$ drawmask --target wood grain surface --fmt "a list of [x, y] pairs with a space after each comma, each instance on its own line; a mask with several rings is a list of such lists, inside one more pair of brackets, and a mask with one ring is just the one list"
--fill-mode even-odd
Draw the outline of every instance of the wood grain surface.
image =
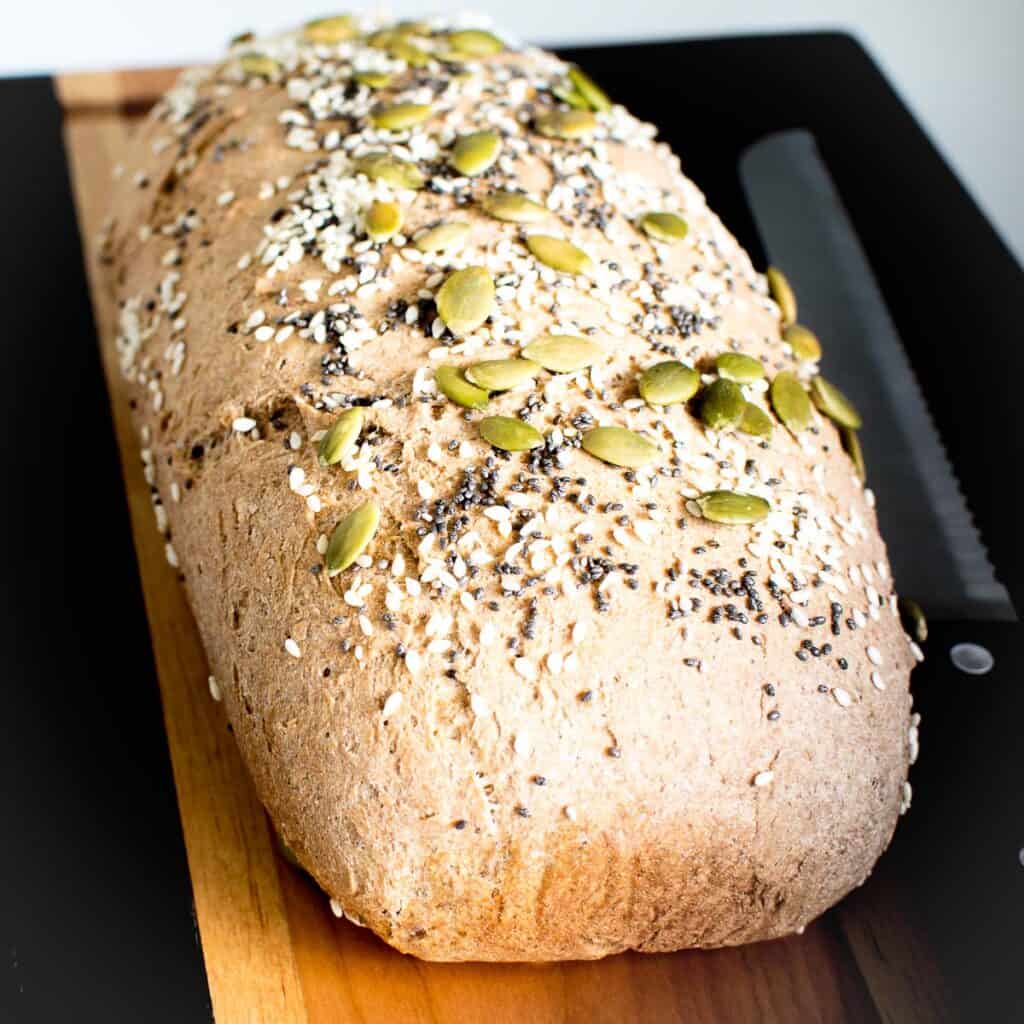
[[147, 611], [194, 894], [195, 908], [215, 1016], [219, 1024], [266, 1021], [272, 1024], [348, 1024], [352, 1022], [485, 1022], [489, 1024], [574, 1022], [875, 1021], [919, 1022], [952, 1019], [951, 1004], [920, 925], [903, 903], [900, 883], [886, 857], [868, 884], [797, 937], [735, 949], [659, 955], [625, 954], [602, 961], [547, 965], [427, 964], [393, 951], [373, 935], [333, 916], [324, 893], [277, 855], [268, 822], [254, 794], [220, 706], [209, 698], [205, 657], [193, 619], [154, 524], [149, 493], [113, 347], [115, 310], [98, 274], [95, 240], [106, 212], [112, 169], [136, 118], [172, 80], [172, 70], [72, 74], [58, 80], [58, 94], [65, 111], [66, 144]]

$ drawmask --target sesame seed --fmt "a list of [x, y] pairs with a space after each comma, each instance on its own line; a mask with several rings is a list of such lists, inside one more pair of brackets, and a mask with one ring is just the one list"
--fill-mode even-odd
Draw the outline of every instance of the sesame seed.
[[899, 812], [902, 816], [910, 808], [912, 799], [912, 787], [908, 780], [903, 783], [901, 802]]
[[517, 657], [514, 662], [514, 668], [517, 674], [523, 678], [529, 680], [535, 680], [538, 674], [536, 666], [530, 659], [523, 657]]

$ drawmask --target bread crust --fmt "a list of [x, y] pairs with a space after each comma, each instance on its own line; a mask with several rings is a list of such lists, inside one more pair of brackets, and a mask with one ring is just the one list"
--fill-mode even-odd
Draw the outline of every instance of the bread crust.
[[[636, 374], [658, 360], [681, 357], [712, 379], [716, 354], [740, 350], [775, 372], [815, 373], [790, 353], [765, 282], [651, 129], [614, 106], [586, 141], [549, 139], [533, 130], [566, 66], [528, 47], [471, 62], [464, 82], [443, 62], [413, 70], [358, 41], [316, 46], [297, 33], [235, 49], [220, 65], [189, 72], [146, 121], [118, 177], [115, 211], [102, 242], [121, 311], [119, 347], [168, 557], [179, 567], [238, 746], [275, 827], [339, 909], [401, 950], [431, 960], [555, 960], [744, 943], [798, 930], [866, 878], [910, 797], [906, 771], [917, 738], [908, 685], [915, 652], [901, 628], [872, 500], [824, 415], [797, 437], [776, 421], [771, 440], [704, 430], [694, 403], [658, 410], [637, 399]], [[593, 332], [608, 357], [588, 373], [539, 376], [532, 386], [492, 397], [485, 414], [519, 415], [565, 442], [546, 459], [496, 453], [478, 436], [478, 419], [435, 392], [433, 367], [513, 356], [540, 332]], [[579, 244], [599, 267], [589, 282], [543, 268], [525, 249], [523, 227], [486, 217], [479, 199], [497, 187], [522, 188], [554, 212], [547, 230]], [[447, 274], [464, 265], [486, 265], [499, 283], [498, 312], [468, 340], [435, 329], [432, 297]], [[405, 239], [443, 220], [471, 225], [463, 251], [424, 259], [409, 241], [365, 243], [361, 220], [374, 197], [403, 206]], [[629, 473], [591, 458], [572, 441], [592, 422], [644, 431], [664, 452], [654, 467]], [[381, 524], [361, 563], [332, 578], [322, 560], [333, 525], [369, 496], [382, 508]], [[774, 511], [763, 525], [717, 525], [694, 514], [693, 497], [720, 488], [766, 495]], [[503, 134], [502, 158], [488, 174], [459, 182], [444, 160], [455, 136], [490, 127]], [[356, 175], [350, 157], [382, 148], [415, 158], [433, 185], [410, 193]], [[340, 466], [319, 465], [316, 441], [342, 407], [366, 407], [361, 448]], [[438, 116], [409, 133], [375, 134], [367, 119], [378, 104], [430, 97]], [[685, 241], [661, 245], [636, 228], [649, 208], [676, 210], [690, 225]], [[389, 69], [394, 83], [379, 96], [343, 82], [349, 66]], [[238, 57], [254, 46], [280, 63], [270, 82], [244, 72]], [[747, 387], [747, 398], [771, 412], [761, 384]], [[419, 42], [440, 53], [439, 35]]]

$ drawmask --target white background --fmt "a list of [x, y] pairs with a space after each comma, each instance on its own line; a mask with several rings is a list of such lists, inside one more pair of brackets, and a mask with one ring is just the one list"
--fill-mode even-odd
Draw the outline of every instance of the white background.
[[[731, 0], [475, 0], [454, 3], [441, 0], [407, 0], [388, 5], [396, 14], [408, 16], [467, 8], [489, 12], [516, 37], [542, 44], [649, 39], [773, 30], [837, 28], [855, 33], [880, 64], [1017, 255], [1024, 260], [1024, 207], [1019, 188], [1024, 172], [1024, 0], [776, 0], [760, 3]], [[191, 63], [218, 55], [227, 39], [242, 30], [272, 31], [331, 11], [331, 0], [165, 0], [158, 4], [140, 0], [9, 0], [0, 34], [0, 73]]]

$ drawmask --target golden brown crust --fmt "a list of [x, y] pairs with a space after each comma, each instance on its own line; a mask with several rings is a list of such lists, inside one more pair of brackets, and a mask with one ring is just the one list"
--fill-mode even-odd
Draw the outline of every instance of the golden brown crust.
[[[860, 883], [886, 845], [908, 792], [911, 648], [901, 629], [871, 501], [824, 416], [797, 438], [776, 422], [772, 440], [705, 431], [691, 406], [648, 407], [636, 395], [637, 372], [670, 356], [691, 362], [711, 381], [714, 355], [735, 349], [807, 378], [780, 337], [779, 315], [763, 280], [652, 131], [618, 107], [598, 115], [599, 129], [585, 141], [549, 140], [532, 130], [565, 66], [534, 49], [473, 61], [464, 80], [437, 60], [416, 71], [359, 42], [317, 48], [292, 35], [258, 44], [282, 66], [271, 82], [243, 74], [236, 52], [216, 68], [189, 73], [149, 119], [120, 175], [117, 211], [104, 242], [122, 309], [121, 364], [133, 390], [159, 525], [184, 578], [233, 730], [268, 812], [298, 857], [343, 911], [401, 949], [429, 959], [545, 960], [738, 943], [795, 931]], [[479, 439], [477, 420], [435, 392], [433, 367], [512, 355], [542, 331], [591, 332], [608, 352], [602, 365], [492, 397], [487, 413], [525, 416], [550, 439], [544, 453], [501, 455]], [[598, 264], [590, 280], [555, 273], [529, 256], [521, 227], [486, 217], [478, 200], [496, 187], [522, 187], [556, 214], [540, 230], [572, 239]], [[485, 265], [499, 284], [497, 313], [468, 339], [453, 339], [434, 315], [432, 297], [450, 270]], [[651, 467], [627, 473], [586, 455], [577, 438], [592, 423], [627, 426], [656, 441], [664, 453]], [[370, 495], [382, 509], [382, 523], [360, 564], [332, 578], [322, 567], [326, 540], [337, 521]], [[756, 526], [719, 526], [695, 515], [693, 497], [716, 488], [756, 493], [771, 500], [772, 515]], [[417, 160], [432, 187], [399, 192], [354, 173], [351, 157], [382, 148]], [[456, 135], [488, 127], [503, 134], [502, 159], [479, 179], [459, 179], [444, 159]], [[340, 407], [366, 406], [361, 448], [339, 466], [319, 466], [315, 443]], [[410, 133], [374, 135], [366, 117], [383, 102], [434, 102], [436, 115]], [[407, 241], [420, 228], [456, 218], [472, 228], [461, 253], [424, 258]], [[403, 205], [406, 235], [375, 247], [365, 240], [361, 218], [374, 197]], [[657, 244], [635, 225], [647, 209], [674, 209], [690, 224], [684, 242]], [[351, 66], [391, 69], [393, 85], [379, 96], [344, 83]], [[763, 384], [750, 386], [747, 398], [768, 410]]]

